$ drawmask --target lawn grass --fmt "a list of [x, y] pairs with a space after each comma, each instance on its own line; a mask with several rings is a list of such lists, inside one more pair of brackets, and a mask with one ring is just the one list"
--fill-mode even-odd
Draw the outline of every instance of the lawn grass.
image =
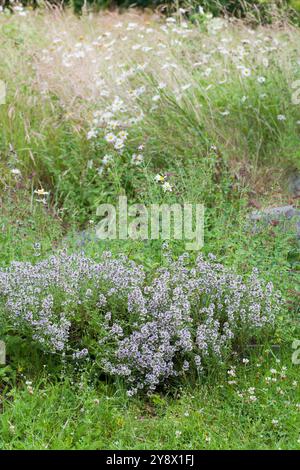
[[237, 364], [235, 384], [228, 384], [229, 378], [226, 368], [216, 377], [207, 378], [204, 383], [192, 384], [187, 380], [180, 389], [175, 390], [171, 388], [168, 394], [154, 394], [146, 399], [129, 399], [122, 384], [93, 384], [87, 371], [77, 371], [53, 381], [52, 372], [45, 367], [38, 377], [31, 378], [18, 371], [17, 387], [14, 383], [2, 407], [1, 422], [1, 449], [10, 449], [172, 449], [299, 449], [299, 406], [298, 371], [296, 366], [291, 365], [291, 349], [280, 348], [276, 353], [269, 349], [249, 356], [249, 364]]
[[[104, 201], [116, 204], [119, 194], [127, 195], [129, 203], [203, 203], [205, 207], [205, 235], [204, 254], [214, 253], [219, 261], [241, 274], [249, 274], [254, 266], [283, 293], [284, 305], [273, 336], [260, 345], [249, 345], [196, 380], [186, 375], [180, 383], [172, 381], [149, 396], [141, 395], [130, 398], [122, 381], [101, 376], [90, 360], [75, 366], [54, 355], [42, 353], [33, 341], [2, 321], [0, 325], [0, 339], [6, 340], [7, 364], [0, 367], [0, 449], [300, 449], [299, 412], [300, 408], [299, 365], [292, 363], [292, 341], [300, 338], [299, 319], [299, 243], [292, 228], [269, 225], [254, 233], [247, 223], [248, 212], [256, 207], [292, 204], [299, 207], [299, 200], [287, 193], [287, 175], [299, 169], [300, 107], [292, 104], [292, 83], [299, 78], [299, 30], [288, 25], [260, 27], [254, 33], [242, 23], [211, 23], [200, 25], [165, 23], [163, 19], [131, 12], [125, 15], [103, 14], [79, 19], [70, 14], [52, 16], [48, 13], [30, 13], [25, 17], [0, 15], [0, 78], [8, 84], [6, 103], [0, 106], [0, 268], [8, 267], [13, 260], [35, 262], [63, 249], [73, 252], [84, 250], [87, 256], [98, 259], [103, 251], [109, 250], [115, 255], [123, 253], [144, 266], [149, 274], [164, 263], [161, 240], [129, 240], [83, 241], [82, 229], [92, 231], [97, 222], [96, 209]], [[111, 108], [116, 95], [125, 102], [125, 120], [135, 119], [128, 129], [129, 136], [122, 154], [111, 148], [104, 139], [106, 131], [101, 125], [97, 139], [87, 139], [87, 133], [95, 127], [93, 113]], [[170, 240], [169, 245], [175, 259], [185, 251], [185, 241]], [[132, 165], [131, 158], [142, 144], [143, 165]], [[159, 173], [173, 188], [166, 192], [154, 179]], [[99, 173], [103, 157], [108, 152], [113, 154], [113, 161]], [[50, 194], [41, 201], [36, 192], [42, 188]], [[134, 92], [144, 85], [147, 91], [134, 99]], [[83, 55], [73, 56], [78, 49]]]

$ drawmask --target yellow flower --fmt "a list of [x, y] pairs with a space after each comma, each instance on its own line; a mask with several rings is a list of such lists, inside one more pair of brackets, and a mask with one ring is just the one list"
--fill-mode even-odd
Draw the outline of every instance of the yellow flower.
[[38, 190], [36, 190], [33, 192], [39, 196], [44, 196], [49, 195], [49, 192], [47, 192], [42, 188]]
[[155, 177], [155, 181], [158, 182], [163, 182], [165, 180], [165, 176], [163, 176], [159, 174], [158, 173]]

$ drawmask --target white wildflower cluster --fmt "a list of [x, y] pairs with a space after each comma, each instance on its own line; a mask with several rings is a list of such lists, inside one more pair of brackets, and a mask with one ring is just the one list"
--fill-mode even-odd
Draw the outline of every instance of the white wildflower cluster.
[[[55, 93], [66, 112], [66, 119], [79, 115], [86, 124], [86, 137], [95, 155], [88, 162], [88, 168], [93, 171], [93, 175], [104, 175], [115, 164], [120, 162], [139, 172], [143, 169], [148, 149], [147, 142], [155, 137], [155, 129], [148, 128], [148, 121], [158, 114], [163, 118], [166, 111], [173, 107], [183, 111], [183, 115], [190, 112], [199, 128], [206, 122], [208, 110], [218, 126], [219, 120], [229, 123], [243, 113], [243, 118], [251, 122], [255, 120], [266, 126], [266, 132], [271, 128], [284, 129], [289, 118], [284, 100], [279, 97], [270, 107], [268, 101], [275, 98], [270, 91], [271, 75], [288, 63], [292, 75], [298, 69], [296, 53], [290, 52], [287, 62], [282, 62], [287, 49], [292, 50], [285, 39], [272, 30], [268, 35], [265, 31], [254, 31], [249, 28], [237, 29], [225, 20], [212, 18], [203, 12], [202, 16], [207, 23], [207, 33], [201, 33], [183, 18], [166, 18], [165, 22], [150, 25], [139, 19], [111, 19], [110, 27], [101, 24], [103, 31], [99, 34], [99, 28], [90, 28], [89, 32], [82, 35], [64, 30], [64, 25], [50, 27], [47, 33], [48, 46], [35, 52], [34, 65], [38, 78], [37, 83], [43, 96], [51, 98]], [[169, 179], [155, 180], [166, 194], [174, 189]], [[218, 100], [224, 86], [223, 96], [230, 99]], [[149, 160], [154, 161], [153, 154], [149, 152]], [[237, 91], [232, 96], [230, 89]], [[267, 105], [259, 105], [260, 100]], [[140, 149], [146, 147], [145, 152]]]
[[[129, 135], [128, 130], [133, 124], [135, 124], [143, 118], [141, 112], [138, 117], [128, 117], [128, 108], [120, 97], [116, 96], [112, 104], [105, 108], [104, 112], [98, 111], [94, 112], [93, 117], [93, 127], [87, 132], [87, 139], [94, 141], [99, 144], [101, 139], [107, 143], [110, 151], [115, 152], [116, 156], [122, 154], [126, 147], [126, 143]], [[142, 164], [144, 160], [144, 156], [141, 152], [145, 146], [141, 143], [137, 148], [137, 153], [133, 153], [131, 156], [130, 163], [137, 166]], [[102, 174], [109, 164], [113, 162], [114, 156], [110, 154], [103, 157], [101, 165], [98, 169], [98, 174]]]

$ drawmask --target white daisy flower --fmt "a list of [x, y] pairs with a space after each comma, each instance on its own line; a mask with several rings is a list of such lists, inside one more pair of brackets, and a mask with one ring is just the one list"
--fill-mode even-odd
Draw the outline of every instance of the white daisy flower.
[[105, 137], [105, 140], [109, 143], [114, 143], [116, 141], [117, 137], [112, 133], [108, 133]]
[[119, 150], [123, 149], [125, 145], [123, 139], [118, 138], [115, 142], [114, 144], [114, 148], [117, 150]]

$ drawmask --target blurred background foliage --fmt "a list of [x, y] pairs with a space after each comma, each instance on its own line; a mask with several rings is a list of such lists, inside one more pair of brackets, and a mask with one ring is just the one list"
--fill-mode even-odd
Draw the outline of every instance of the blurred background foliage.
[[5, 8], [12, 9], [12, 4], [17, 3], [35, 8], [43, 4], [50, 6], [58, 6], [63, 7], [71, 5], [75, 12], [80, 14], [82, 9], [91, 7], [97, 9], [123, 9], [131, 7], [158, 9], [162, 12], [169, 13], [176, 11], [180, 8], [185, 9], [193, 14], [199, 13], [199, 9], [203, 8], [205, 12], [210, 12], [215, 16], [226, 14], [232, 15], [238, 17], [243, 17], [249, 14], [255, 16], [263, 22], [269, 22], [273, 12], [293, 10], [300, 13], [300, 0], [21, 0], [17, 2], [13, 0], [0, 0], [0, 5]]

